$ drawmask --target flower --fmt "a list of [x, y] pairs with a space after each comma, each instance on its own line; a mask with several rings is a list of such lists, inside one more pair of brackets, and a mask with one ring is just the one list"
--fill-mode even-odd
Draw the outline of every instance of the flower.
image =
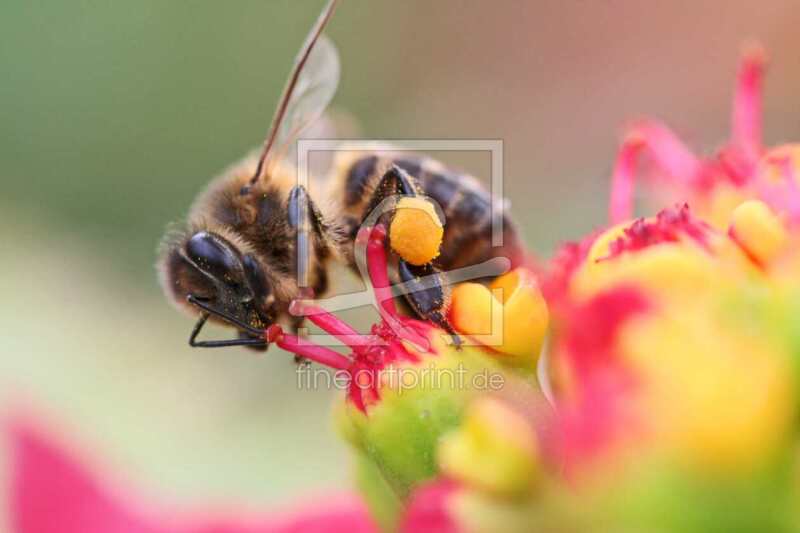
[[11, 526], [16, 533], [307, 533], [324, 532], [373, 533], [377, 530], [364, 505], [357, 497], [345, 494], [316, 499], [314, 505], [305, 505], [301, 509], [272, 515], [256, 515], [231, 511], [216, 514], [205, 511], [179, 512], [158, 507], [96, 475], [44, 431], [35, 427], [29, 419], [17, 418], [8, 424], [6, 429], [11, 455], [9, 463], [12, 471], [9, 489], [8, 512]]
[[[441, 438], [459, 425], [465, 408], [473, 398], [489, 391], [500, 390], [517, 377], [503, 365], [504, 358], [481, 344], [464, 343], [460, 346], [450, 342], [450, 335], [429, 323], [401, 316], [396, 310], [389, 282], [385, 244], [386, 230], [380, 225], [373, 228], [362, 228], [356, 244], [366, 247], [367, 267], [380, 318], [371, 330], [371, 335], [362, 335], [333, 315], [318, 307], [297, 303], [292, 307], [295, 313], [305, 315], [315, 324], [345, 343], [350, 349], [349, 357], [284, 332], [277, 326], [272, 326], [266, 333], [267, 340], [286, 350], [332, 368], [350, 382], [347, 394], [336, 410], [337, 427], [356, 452], [361, 471], [359, 477], [366, 482], [369, 492], [367, 499], [373, 509], [397, 509], [416, 487], [434, 478], [438, 472], [436, 450]], [[546, 310], [533, 282], [520, 270], [501, 280], [506, 296], [505, 305], [525, 319], [521, 323], [526, 327], [533, 321], [546, 320]], [[516, 344], [518, 353], [526, 358], [530, 374], [541, 338], [532, 343], [529, 337], [531, 330], [515, 329], [508, 316], [510, 326], [505, 346]], [[477, 300], [454, 295], [456, 310]], [[540, 336], [544, 336], [544, 328], [539, 324]], [[479, 306], [477, 312], [490, 311]]]
[[710, 158], [699, 158], [672, 132], [661, 122], [649, 119], [639, 121], [630, 126], [620, 147], [612, 177], [612, 190], [609, 212], [611, 224], [617, 224], [631, 218], [633, 210], [633, 197], [637, 157], [644, 152], [650, 156], [654, 164], [654, 177], [662, 182], [661, 192], [682, 202], [688, 201], [699, 216], [718, 229], [727, 227], [732, 211], [746, 199], [761, 199], [778, 213], [784, 214], [796, 222], [800, 216], [800, 195], [797, 184], [797, 173], [800, 149], [795, 145], [786, 145], [771, 149], [763, 148], [762, 139], [761, 87], [767, 56], [759, 44], [749, 44], [744, 50], [739, 68], [733, 103], [731, 136], [726, 145]]
[[[759, 48], [750, 48], [743, 56], [734, 103], [733, 131], [727, 145], [711, 158], [697, 158], [662, 123], [639, 121], [622, 143], [614, 173], [610, 207], [611, 225], [566, 245], [540, 270], [519, 267], [487, 284], [465, 283], [454, 287], [448, 318], [464, 341], [461, 346], [435, 324], [399, 315], [389, 281], [385, 227], [364, 228], [358, 235], [380, 319], [366, 336], [314, 303], [298, 301], [291, 308], [349, 347], [344, 354], [271, 326], [263, 334], [270, 343], [329, 368], [347, 379], [349, 389], [334, 410], [338, 430], [352, 448], [363, 502], [350, 497], [283, 518], [213, 519], [163, 513], [97, 480], [24, 423], [12, 426], [13, 457], [12, 518], [19, 531], [107, 532], [372, 531], [430, 532], [495, 531], [795, 531], [800, 524], [800, 439], [800, 201], [796, 173], [800, 165], [800, 144], [767, 149], [761, 144], [760, 89], [764, 58]], [[672, 186], [661, 188], [679, 201], [651, 216], [631, 220], [635, 162], [643, 150], [651, 155]], [[413, 214], [408, 202], [394, 217], [392, 247], [423, 262], [438, 253], [442, 226]]]
[[[648, 443], [642, 450], [662, 453], [670, 442], [683, 461], [723, 464], [729, 469], [761, 462], [785, 435], [793, 408], [791, 349], [788, 339], [773, 339], [767, 321], [751, 320], [734, 328], [735, 319], [722, 309], [734, 304], [749, 317], [759, 314], [745, 294], [760, 294], [759, 306], [772, 309], [772, 318], [783, 311], [784, 287], [775, 284], [759, 265], [779, 248], [782, 228], [764, 204], [746, 204], [728, 233], [723, 233], [693, 216], [686, 205], [660, 212], [656, 217], [620, 224], [597, 236], [582, 252], [582, 258], [566, 277], [561, 269], [555, 270], [565, 286], [557, 310], [558, 333], [554, 341], [552, 374], [564, 419], [562, 451], [571, 465], [613, 445], [628, 453], [630, 444]], [[761, 243], [757, 253], [742, 248], [742, 241]], [[761, 428], [745, 439], [740, 432], [745, 428]], [[709, 419], [717, 421], [712, 427], [706, 426]], [[758, 239], [763, 234], [769, 242]], [[610, 462], [607, 455], [600, 462]]]
[[442, 472], [437, 479], [417, 487], [408, 499], [405, 513], [400, 522], [400, 530], [405, 533], [487, 531], [529, 531], [537, 525], [537, 503], [543, 492], [547, 491], [545, 484], [556, 475], [554, 457], [543, 446], [548, 441], [540, 431], [550, 424], [552, 412], [541, 395], [529, 388], [518, 387], [489, 397], [478, 398], [469, 407], [460, 428], [447, 435], [440, 444], [438, 454]]
[[[588, 530], [600, 526], [618, 531], [794, 530], [800, 519], [792, 503], [800, 492], [797, 422], [800, 375], [800, 252], [795, 169], [800, 162], [800, 151], [790, 144], [770, 150], [761, 147], [759, 89], [764, 55], [751, 50], [743, 57], [734, 109], [734, 132], [727, 146], [708, 161], [695, 157], [667, 128], [653, 121], [639, 123], [623, 144], [616, 166], [611, 205], [612, 226], [563, 247], [539, 275], [550, 318], [546, 377], [553, 408], [546, 417], [530, 412], [537, 400], [527, 394], [524, 401], [507, 394], [473, 399], [458, 427], [439, 443], [440, 468], [436, 480], [417, 487], [410, 495], [405, 525], [423, 528], [429, 519], [450, 531]], [[667, 173], [680, 203], [651, 217], [630, 220], [634, 159], [644, 148]], [[487, 290], [468, 286], [456, 288], [474, 301]], [[452, 320], [469, 331], [468, 321]]]
[[445, 436], [438, 446], [439, 465], [443, 474], [487, 491], [511, 495], [528, 492], [536, 482], [538, 467], [539, 445], [535, 431], [527, 419], [491, 396], [478, 399], [469, 406], [459, 429]]
[[418, 487], [410, 499], [408, 505], [408, 509], [402, 519], [400, 530], [405, 533], [458, 533], [464, 530], [458, 519], [455, 509], [459, 492], [459, 484], [446, 480], [437, 481]]

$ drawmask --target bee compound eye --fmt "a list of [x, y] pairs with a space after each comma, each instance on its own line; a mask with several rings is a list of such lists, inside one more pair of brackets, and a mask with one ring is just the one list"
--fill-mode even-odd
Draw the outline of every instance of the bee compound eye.
[[260, 300], [264, 298], [270, 293], [270, 288], [259, 262], [254, 256], [248, 254], [243, 257], [242, 263], [244, 268], [245, 277], [253, 295]]
[[186, 253], [190, 260], [201, 270], [217, 280], [231, 282], [233, 274], [241, 268], [237, 254], [230, 244], [220, 237], [208, 232], [202, 231], [193, 235], [186, 244]]

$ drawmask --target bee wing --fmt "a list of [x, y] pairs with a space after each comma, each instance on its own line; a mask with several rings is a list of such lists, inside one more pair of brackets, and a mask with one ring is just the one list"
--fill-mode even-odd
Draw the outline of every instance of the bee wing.
[[288, 151], [292, 149], [300, 134], [320, 118], [335, 94], [340, 78], [340, 64], [337, 50], [331, 41], [323, 34], [317, 42], [308, 59], [298, 79], [297, 84], [288, 104], [286, 114], [276, 133], [274, 155], [269, 158], [274, 161], [278, 160], [287, 155]]
[[[254, 185], [260, 178], [268, 160], [273, 161], [281, 158], [287, 144], [298, 136], [305, 126], [313, 122], [324, 110], [332, 98], [338, 85], [340, 69], [338, 55], [334, 46], [322, 33], [336, 8], [337, 0], [329, 0], [307, 37], [296, 58], [288, 81], [280, 100], [254, 174], [250, 181], [250, 186]], [[277, 145], [281, 150], [272, 150]]]
[[[298, 137], [305, 141], [317, 139], [321, 140], [342, 139], [352, 139], [359, 138], [361, 132], [360, 125], [355, 117], [347, 111], [337, 108], [328, 108], [321, 116], [304, 128]], [[336, 151], [330, 150], [316, 150], [308, 153], [305, 163], [307, 167], [307, 178], [313, 181], [324, 180], [328, 178], [332, 169]], [[287, 142], [281, 158], [276, 154], [275, 162], [280, 161], [295, 165], [299, 163], [297, 150], [298, 142]]]

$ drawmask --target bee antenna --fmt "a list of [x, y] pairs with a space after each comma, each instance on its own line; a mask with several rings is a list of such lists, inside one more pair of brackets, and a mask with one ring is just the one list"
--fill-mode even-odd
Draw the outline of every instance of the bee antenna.
[[228, 313], [212, 307], [205, 301], [191, 294], [186, 297], [188, 302], [202, 309], [207, 313], [218, 317], [240, 328], [250, 334], [256, 337], [263, 337], [264, 331], [248, 324]]
[[337, 0], [329, 0], [308, 35], [296, 59], [288, 81], [282, 94], [269, 131], [264, 144], [255, 172], [248, 185], [243, 192], [247, 192], [260, 179], [267, 158], [274, 143], [281, 125], [286, 114], [288, 107], [301, 73], [315, 45], [335, 10]]

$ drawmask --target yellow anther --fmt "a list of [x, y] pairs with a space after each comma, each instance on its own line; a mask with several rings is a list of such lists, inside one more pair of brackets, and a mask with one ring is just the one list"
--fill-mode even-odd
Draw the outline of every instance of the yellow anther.
[[457, 286], [453, 291], [451, 303], [451, 319], [456, 329], [498, 352], [516, 357], [515, 363], [534, 368], [549, 322], [548, 308], [532, 273], [525, 269], [519, 268], [496, 279], [489, 287], [475, 283], [464, 283]]
[[752, 257], [762, 264], [768, 264], [783, 248], [787, 240], [787, 233], [781, 221], [765, 203], [757, 200], [751, 200], [743, 203], [733, 211], [731, 223], [731, 235]]
[[513, 495], [523, 493], [531, 489], [535, 482], [538, 469], [538, 445], [535, 432], [525, 418], [498, 400], [486, 397], [479, 400], [468, 409], [461, 427], [444, 438], [438, 449], [439, 463], [444, 473], [469, 485], [496, 493]]

